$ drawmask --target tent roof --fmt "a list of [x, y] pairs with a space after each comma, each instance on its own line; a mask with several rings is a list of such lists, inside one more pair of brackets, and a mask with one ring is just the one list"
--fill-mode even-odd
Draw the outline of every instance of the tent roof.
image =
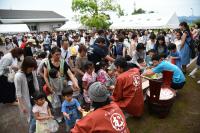
[[64, 25], [59, 28], [55, 29], [58, 31], [62, 31], [73, 30], [83, 29], [85, 29], [87, 28], [78, 22], [72, 21], [67, 21]]
[[30, 31], [27, 25], [25, 24], [0, 24], [0, 33], [4, 33], [17, 32], [30, 32]]
[[123, 16], [116, 20], [115, 19], [113, 23], [110, 27], [110, 29], [154, 29], [171, 28], [178, 28], [179, 22], [178, 18], [176, 14], [177, 13], [169, 14], [165, 14], [154, 13], [150, 14], [143, 14], [127, 16]]

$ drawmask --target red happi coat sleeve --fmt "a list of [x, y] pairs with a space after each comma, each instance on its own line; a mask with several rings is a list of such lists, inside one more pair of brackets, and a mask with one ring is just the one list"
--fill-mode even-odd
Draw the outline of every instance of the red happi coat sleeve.
[[74, 127], [71, 131], [71, 133], [92, 133], [92, 132], [94, 129], [94, 122], [91, 121], [93, 121], [89, 116], [88, 118], [87, 116], [83, 118], [76, 123]]
[[116, 85], [115, 83], [115, 87], [112, 97], [114, 102], [115, 100], [116, 103], [123, 100], [123, 87], [124, 89], [123, 85], [124, 87], [123, 80], [121, 78], [117, 78]]

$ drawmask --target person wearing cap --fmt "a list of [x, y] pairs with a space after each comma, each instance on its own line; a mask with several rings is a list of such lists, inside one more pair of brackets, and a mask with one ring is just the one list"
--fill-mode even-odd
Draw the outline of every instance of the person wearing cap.
[[142, 87], [142, 82], [139, 70], [140, 69], [136, 68], [128, 69], [128, 65], [126, 59], [122, 57], [118, 58], [117, 58], [114, 63], [116, 68], [116, 70], [119, 74], [116, 80], [115, 88], [112, 97], [113, 99], [124, 112], [136, 117], [140, 117], [143, 113], [144, 107], [144, 101]]
[[71, 131], [73, 133], [95, 133], [99, 132], [106, 133], [130, 133], [130, 132], [127, 125], [125, 117], [122, 111], [117, 105], [114, 101], [113, 103], [109, 97], [109, 93], [106, 87], [102, 83], [98, 82], [94, 82], [89, 88], [89, 96], [92, 102], [92, 106], [94, 107], [94, 111], [93, 111], [84, 117], [76, 123], [74, 127]]

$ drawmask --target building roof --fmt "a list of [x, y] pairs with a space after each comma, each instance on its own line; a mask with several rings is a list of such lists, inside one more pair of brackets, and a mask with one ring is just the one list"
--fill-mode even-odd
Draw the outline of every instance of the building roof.
[[47, 11], [31, 10], [12, 10], [0, 9], [0, 19], [37, 19], [52, 18], [65, 18], [64, 16], [60, 15], [53, 11]]
[[8, 24], [26, 23], [31, 23], [36, 22], [36, 23], [40, 22], [44, 23], [43, 22], [47, 23], [52, 22], [64, 22], [68, 20], [63, 16], [56, 13], [52, 11], [46, 11], [30, 10], [10, 10], [0, 9], [0, 19], [1, 23]]

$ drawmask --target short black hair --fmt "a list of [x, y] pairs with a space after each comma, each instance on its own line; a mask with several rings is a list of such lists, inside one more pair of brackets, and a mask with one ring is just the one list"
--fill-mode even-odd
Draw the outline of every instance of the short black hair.
[[3, 57], [4, 55], [4, 54], [1, 50], [0, 52], [0, 57]]
[[137, 52], [138, 51], [141, 50], [145, 50], [145, 47], [143, 43], [138, 43], [136, 47]]
[[155, 54], [152, 58], [152, 62], [154, 60], [159, 61], [161, 58], [161, 56], [157, 54]]
[[97, 33], [100, 35], [104, 34], [104, 30], [102, 29], [100, 29], [100, 31], [99, 29]]
[[42, 59], [46, 58], [47, 54], [47, 52], [41, 52], [38, 54], [38, 58], [42, 58]]
[[120, 42], [124, 42], [124, 37], [125, 39], [124, 35], [120, 34], [119, 36], [118, 34], [118, 41]]
[[126, 62], [127, 61], [131, 61], [132, 59], [133, 58], [129, 55], [125, 55]]
[[73, 95], [73, 90], [71, 86], [67, 86], [63, 88], [62, 92], [62, 96], [66, 96]]
[[135, 39], [137, 36], [137, 34], [135, 33], [133, 33], [131, 39]]
[[49, 74], [50, 78], [57, 78], [57, 76], [58, 70], [57, 70], [53, 68], [49, 70]]
[[115, 40], [114, 39], [110, 39], [110, 43], [114, 44]]
[[168, 46], [168, 50], [175, 50], [176, 48], [176, 44], [172, 43], [171, 42]]
[[46, 97], [45, 93], [40, 91], [36, 91], [33, 95], [33, 99], [36, 100], [38, 100]]
[[153, 33], [151, 33], [149, 37], [151, 39], [156, 39], [156, 35]]
[[128, 65], [126, 59], [124, 57], [120, 57], [116, 59], [114, 63], [114, 64], [116, 67], [120, 67], [124, 69], [127, 69], [128, 67]]
[[136, 61], [139, 63], [143, 63], [144, 61], [144, 59], [140, 58]]
[[105, 38], [101, 37], [100, 37], [96, 39], [96, 42], [99, 43], [105, 43]]
[[146, 53], [148, 54], [152, 52], [152, 53], [156, 53], [156, 50], [155, 49], [151, 49]]
[[101, 60], [101, 61], [96, 63], [95, 68], [95, 72], [99, 71], [101, 69], [106, 67], [107, 66], [108, 66], [107, 62], [103, 60]]
[[87, 61], [84, 65], [84, 70], [88, 70], [92, 65], [93, 67], [93, 63], [91, 61]]

